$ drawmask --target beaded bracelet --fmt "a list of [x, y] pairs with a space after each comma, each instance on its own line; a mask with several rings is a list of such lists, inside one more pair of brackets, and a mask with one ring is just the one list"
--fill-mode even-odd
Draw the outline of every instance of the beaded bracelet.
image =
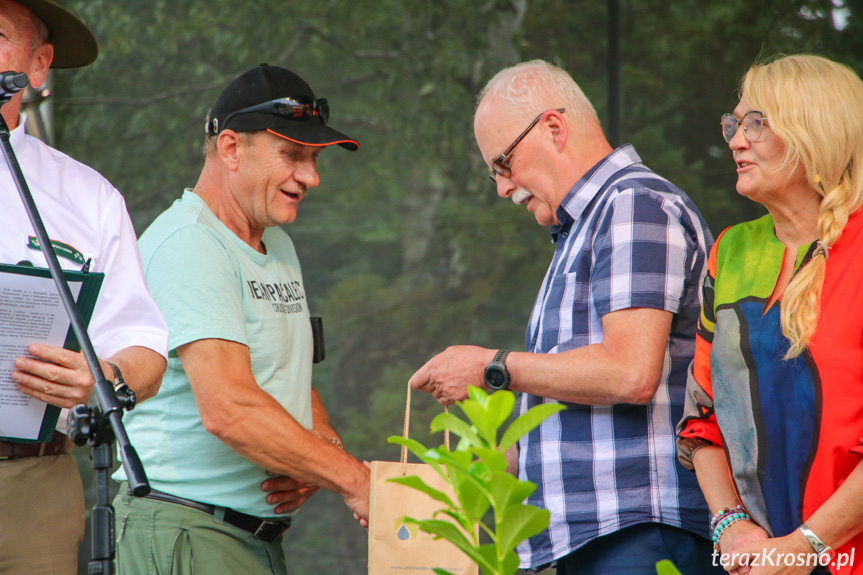
[[742, 512], [743, 510], [742, 505], [738, 504], [734, 509], [729, 508], [725, 508], [719, 511], [712, 516], [710, 523], [709, 529], [712, 533], [718, 523], [723, 519], [735, 513]]
[[737, 509], [733, 510], [726, 508], [716, 514], [711, 521], [711, 525], [713, 548], [716, 553], [720, 553], [720, 547], [719, 542], [723, 533], [732, 525], [738, 521], [743, 520], [752, 520], [746, 512], [742, 510], [742, 506], [738, 505]]

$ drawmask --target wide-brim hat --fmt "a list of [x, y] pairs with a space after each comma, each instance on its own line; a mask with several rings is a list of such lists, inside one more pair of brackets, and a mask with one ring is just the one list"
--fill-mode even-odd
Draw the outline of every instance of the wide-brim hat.
[[75, 68], [87, 66], [98, 57], [98, 45], [96, 39], [84, 23], [73, 14], [60, 6], [53, 0], [12, 0], [28, 9], [45, 24], [49, 32], [48, 40], [54, 47], [54, 55], [51, 68]]
[[268, 131], [292, 141], [308, 146], [327, 146], [337, 144], [353, 152], [359, 148], [357, 140], [329, 127], [321, 116], [316, 114], [305, 119], [295, 119], [274, 113], [264, 112], [246, 112], [232, 116], [225, 124], [225, 120], [235, 112], [280, 98], [303, 98], [316, 101], [315, 95], [307, 83], [295, 73], [280, 67], [263, 64], [244, 73], [230, 83], [223, 91], [208, 116], [206, 129], [208, 134], [216, 134], [225, 128], [238, 132]]

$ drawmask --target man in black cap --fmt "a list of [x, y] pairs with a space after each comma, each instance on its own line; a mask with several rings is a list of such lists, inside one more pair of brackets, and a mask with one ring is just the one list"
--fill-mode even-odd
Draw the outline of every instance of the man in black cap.
[[[168, 331], [145, 285], [132, 225], [122, 195], [98, 173], [26, 134], [20, 114], [22, 94], [18, 93], [0, 109], [9, 128], [11, 144], [63, 269], [78, 271], [85, 267], [105, 275], [88, 330], [105, 374], [113, 378], [122, 373], [141, 401], [155, 394], [166, 365]], [[55, 433], [39, 443], [17, 435], [0, 439], [0, 573], [73, 574], [77, 571], [77, 551], [84, 532], [84, 495], [80, 476], [69, 453], [71, 445], [65, 434], [66, 415], [61, 413]], [[13, 71], [26, 74], [32, 87], [42, 85], [50, 68], [71, 68], [85, 66], [95, 60], [99, 49], [92, 34], [80, 20], [51, 0], [0, 0], [0, 72]], [[36, 400], [64, 408], [89, 401], [94, 383], [82, 354], [35, 343], [28, 348], [29, 356], [0, 361], [0, 388], [5, 399], [21, 400], [14, 388]], [[4, 206], [0, 235], [0, 263], [48, 267], [5, 160], [0, 160], [0, 205]]]
[[[313, 338], [301, 268], [290, 237], [278, 226], [295, 221], [300, 203], [310, 189], [320, 184], [315, 161], [325, 147], [335, 144], [356, 151], [358, 142], [328, 127], [329, 108], [299, 76], [287, 70], [263, 64], [237, 77], [220, 95], [206, 122], [205, 165], [197, 183], [159, 217], [141, 237], [140, 246], [148, 285], [169, 326], [169, 366], [159, 395], [125, 416], [126, 428], [137, 449], [154, 490], [146, 499], [132, 498], [123, 483], [115, 503], [117, 512], [118, 568], [122, 574], [147, 572], [145, 566], [155, 562], [155, 572], [170, 572], [172, 566], [193, 565], [197, 573], [285, 574], [286, 570], [281, 541], [293, 513], [320, 486], [340, 494], [351, 511], [363, 519], [368, 517], [369, 471], [345, 451], [312, 384]], [[114, 478], [126, 479], [121, 469]]]

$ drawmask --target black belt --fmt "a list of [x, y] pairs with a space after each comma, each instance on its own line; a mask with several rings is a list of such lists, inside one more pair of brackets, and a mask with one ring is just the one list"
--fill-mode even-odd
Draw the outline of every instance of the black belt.
[[[223, 521], [226, 523], [250, 533], [256, 538], [264, 541], [271, 542], [284, 533], [291, 525], [291, 517], [281, 521], [272, 521], [239, 512], [225, 507]], [[178, 497], [160, 491], [152, 490], [144, 498], [182, 505], [204, 512], [210, 515], [215, 515], [217, 507], [212, 505], [202, 503]]]

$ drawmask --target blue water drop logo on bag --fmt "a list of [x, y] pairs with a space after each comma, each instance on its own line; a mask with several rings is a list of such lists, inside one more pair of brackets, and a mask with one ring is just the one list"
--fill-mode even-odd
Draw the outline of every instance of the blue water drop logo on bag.
[[403, 524], [397, 533], [397, 536], [399, 540], [405, 541], [410, 539], [410, 533], [406, 526]]

